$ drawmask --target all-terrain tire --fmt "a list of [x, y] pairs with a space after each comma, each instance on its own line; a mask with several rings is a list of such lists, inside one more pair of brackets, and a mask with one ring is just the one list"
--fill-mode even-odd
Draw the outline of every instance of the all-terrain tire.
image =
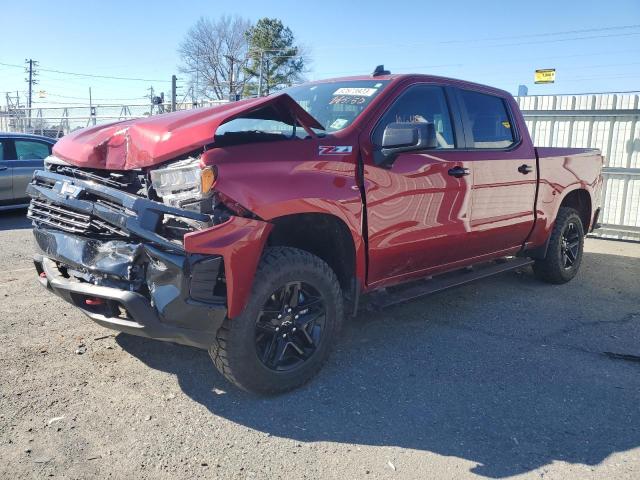
[[[231, 382], [242, 389], [255, 393], [272, 394], [288, 391], [300, 386], [308, 381], [320, 370], [336, 340], [343, 320], [343, 299], [339, 282], [333, 270], [323, 260], [312, 254], [303, 250], [287, 247], [267, 247], [264, 252], [254, 278], [252, 293], [243, 312], [234, 319], [227, 318], [217, 333], [215, 343], [209, 348], [209, 353], [217, 369]], [[312, 286], [324, 299], [326, 312], [321, 341], [313, 355], [296, 368], [288, 371], [276, 371], [267, 367], [259, 358], [256, 343], [256, 323], [265, 304], [274, 292], [289, 282], [303, 282]]]
[[[582, 260], [584, 243], [584, 228], [580, 216], [575, 209], [567, 207], [560, 207], [550, 238], [545, 258], [536, 260], [533, 267], [536, 277], [548, 283], [559, 284], [565, 283], [574, 278], [578, 271]], [[571, 245], [575, 242], [577, 247], [573, 249], [571, 265], [567, 266], [567, 236], [569, 232], [574, 239]]]

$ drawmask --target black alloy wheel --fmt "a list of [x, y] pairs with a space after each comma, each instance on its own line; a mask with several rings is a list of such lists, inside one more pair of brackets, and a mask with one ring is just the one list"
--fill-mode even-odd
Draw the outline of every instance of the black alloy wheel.
[[261, 362], [268, 368], [275, 371], [288, 371], [296, 368], [311, 358], [320, 346], [326, 318], [326, 309], [324, 300], [319, 292], [309, 284], [302, 282], [290, 282], [276, 290], [267, 300], [257, 317], [255, 332], [256, 352]]
[[580, 214], [575, 209], [568, 207], [560, 207], [546, 249], [546, 254], [544, 258], [536, 258], [533, 267], [535, 275], [540, 279], [546, 282], [556, 284], [566, 283], [576, 276], [582, 262], [584, 242], [584, 228]]
[[569, 269], [573, 267], [578, 259], [580, 246], [581, 236], [575, 223], [571, 222], [566, 227], [562, 234], [561, 247], [562, 264], [565, 269]]
[[291, 247], [266, 247], [259, 264], [253, 282], [252, 292], [243, 311], [237, 316], [225, 319], [209, 352], [216, 367], [227, 379], [242, 389], [252, 392], [266, 394], [282, 393], [302, 385], [308, 381], [319, 371], [337, 340], [344, 313], [344, 299], [337, 276], [326, 262], [309, 252]]

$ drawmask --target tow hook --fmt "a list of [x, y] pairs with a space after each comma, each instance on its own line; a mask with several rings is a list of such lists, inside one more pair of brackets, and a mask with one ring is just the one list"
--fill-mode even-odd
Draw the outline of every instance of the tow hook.
[[93, 306], [100, 305], [104, 305], [105, 303], [104, 299], [96, 297], [92, 297], [94, 298], [86, 298], [85, 300], [85, 304], [88, 305]]

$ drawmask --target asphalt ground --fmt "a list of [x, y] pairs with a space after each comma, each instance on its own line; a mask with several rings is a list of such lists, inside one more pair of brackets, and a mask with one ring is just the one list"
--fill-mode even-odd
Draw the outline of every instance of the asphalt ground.
[[640, 478], [640, 244], [588, 239], [581, 272], [570, 284], [555, 286], [537, 282], [529, 268], [500, 275], [377, 313], [364, 312], [347, 322], [332, 357], [315, 380], [290, 394], [266, 398], [237, 391], [216, 372], [205, 351], [120, 334], [102, 328], [39, 286], [31, 263], [32, 247], [30, 227], [22, 212], [0, 214], [0, 478], [31, 478], [320, 478], [343, 479], [366, 478], [543, 478], [547, 479]]

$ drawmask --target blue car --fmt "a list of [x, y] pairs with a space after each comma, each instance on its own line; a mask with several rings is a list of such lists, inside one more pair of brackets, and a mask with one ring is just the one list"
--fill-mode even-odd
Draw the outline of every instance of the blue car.
[[0, 210], [4, 210], [27, 207], [29, 202], [26, 192], [27, 185], [31, 180], [33, 172], [44, 167], [44, 159], [51, 154], [52, 148], [57, 139], [42, 136], [16, 133], [6, 133], [0, 132]]

